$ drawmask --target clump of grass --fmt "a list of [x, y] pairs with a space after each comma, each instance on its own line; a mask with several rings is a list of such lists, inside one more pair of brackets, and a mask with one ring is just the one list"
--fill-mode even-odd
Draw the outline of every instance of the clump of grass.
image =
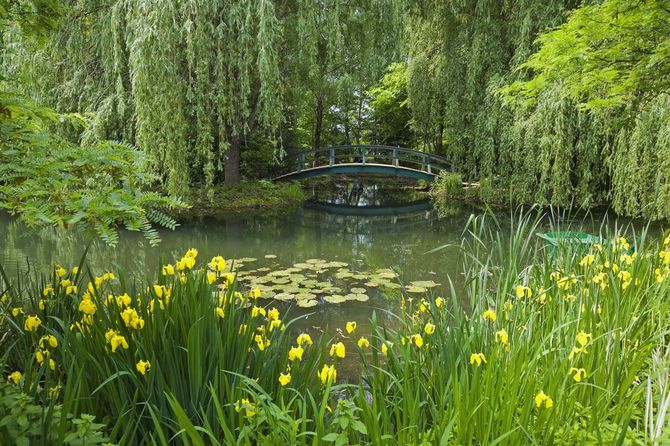
[[433, 195], [447, 197], [458, 197], [463, 195], [463, 180], [460, 174], [441, 170], [431, 185], [431, 192]]
[[[535, 238], [543, 216], [526, 212], [503, 222], [486, 215], [469, 220], [461, 246], [465, 286], [451, 286], [450, 296], [405, 299], [392, 329], [372, 319], [372, 335], [358, 341], [358, 352], [346, 351], [347, 359], [357, 354], [363, 370], [360, 379], [345, 383], [332, 372], [346, 354], [335, 345], [340, 339], [315, 338], [312, 346], [302, 342], [302, 360], [294, 359], [299, 340], [275, 321], [280, 317], [246, 290], [214, 260], [207, 265], [197, 262], [193, 250], [150, 284], [129, 283], [123, 275], [98, 275], [56, 268], [49, 276], [10, 286], [4, 277], [3, 322], [6, 374], [19, 370], [23, 375], [16, 385], [42, 405], [58, 399], [69, 414], [92, 413], [109, 425], [109, 436], [120, 443], [253, 444], [591, 444], [667, 442], [667, 384], [662, 375], [667, 365], [660, 352], [667, 352], [669, 329], [670, 238], [659, 242], [647, 240], [644, 233], [633, 241], [616, 234], [601, 233], [602, 242], [587, 247], [563, 245], [549, 254]], [[126, 322], [131, 307], [144, 322], [139, 329]], [[44, 391], [57, 385], [63, 387], [57, 396]], [[143, 373], [138, 361], [149, 361], [151, 367]], [[359, 337], [352, 324], [347, 331], [347, 336]], [[37, 315], [42, 323], [37, 326], [27, 318]], [[87, 300], [95, 304], [96, 312], [91, 313]], [[49, 344], [52, 335], [58, 346]]]

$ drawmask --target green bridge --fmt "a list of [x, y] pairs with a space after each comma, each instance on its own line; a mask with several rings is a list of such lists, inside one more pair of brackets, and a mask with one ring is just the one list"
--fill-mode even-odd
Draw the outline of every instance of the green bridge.
[[441, 170], [453, 171], [451, 163], [443, 157], [407, 148], [381, 145], [344, 145], [319, 148], [291, 153], [286, 156], [287, 164], [287, 171], [276, 177], [273, 181], [297, 180], [326, 175], [378, 175], [404, 177], [420, 180], [432, 181]]

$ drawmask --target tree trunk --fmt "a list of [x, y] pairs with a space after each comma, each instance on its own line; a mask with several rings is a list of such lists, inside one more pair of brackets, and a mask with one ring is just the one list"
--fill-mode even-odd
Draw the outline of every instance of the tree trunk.
[[317, 97], [315, 119], [315, 126], [313, 138], [313, 148], [319, 148], [321, 145], [321, 138], [323, 121], [324, 101], [323, 96], [319, 95]]
[[226, 160], [224, 164], [224, 185], [228, 186], [236, 184], [240, 181], [240, 154], [242, 141], [240, 137], [233, 137], [232, 141], [226, 152]]
[[440, 156], [444, 156], [443, 151], [443, 141], [444, 125], [441, 121], [438, 127], [438, 131], [435, 148], [435, 153]]

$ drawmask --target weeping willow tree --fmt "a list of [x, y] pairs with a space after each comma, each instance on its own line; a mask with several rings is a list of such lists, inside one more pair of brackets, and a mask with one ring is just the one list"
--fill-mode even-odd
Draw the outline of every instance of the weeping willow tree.
[[93, 232], [112, 246], [118, 241], [117, 225], [124, 225], [128, 230], [141, 231], [152, 245], [161, 241], [153, 223], [173, 229], [177, 225], [174, 219], [164, 213], [165, 209], [186, 207], [181, 201], [147, 189], [155, 179], [144, 171], [144, 155], [126, 144], [102, 140], [92, 144], [77, 145], [61, 137], [56, 130], [65, 126], [71, 128], [86, 126], [87, 119], [79, 115], [63, 115], [22, 95], [21, 87], [26, 80], [17, 76], [16, 61], [21, 60], [27, 50], [39, 48], [57, 24], [56, 19], [61, 12], [58, 3], [50, 0], [39, 0], [16, 2], [0, 0], [0, 66], [3, 74], [0, 78], [0, 209], [17, 216], [30, 227], [47, 227], [82, 228]]
[[413, 8], [409, 24], [411, 31], [408, 89], [415, 127], [431, 149], [445, 153], [469, 178], [497, 180], [501, 186], [510, 186], [516, 201], [588, 206], [609, 201], [621, 214], [659, 218], [670, 216], [668, 138], [668, 86], [670, 59], [670, 12], [665, 1], [606, 0], [602, 2], [553, 1], [549, 2], [471, 1], [420, 2]]
[[563, 0], [540, 2], [526, 0], [515, 2], [460, 0], [435, 1], [427, 0], [417, 3], [411, 12], [409, 22], [409, 56], [408, 79], [409, 101], [414, 117], [414, 125], [429, 147], [449, 157], [469, 176], [477, 177], [510, 172], [503, 132], [513, 121], [512, 112], [502, 107], [495, 95], [496, 91], [516, 75], [512, 68], [531, 54], [533, 41], [538, 32], [561, 23], [567, 1]]
[[537, 118], [545, 121], [552, 103], [560, 102], [567, 105], [566, 113], [578, 116], [578, 121], [550, 121], [542, 133], [544, 140], [555, 140], [557, 135], [567, 138], [545, 148], [542, 153], [563, 157], [554, 160], [554, 175], [559, 178], [566, 196], [571, 190], [584, 201], [593, 196], [609, 200], [617, 212], [628, 215], [655, 218], [670, 218], [670, 22], [670, 10], [666, 2], [654, 0], [633, 1], [625, 0], [607, 0], [594, 4], [585, 4], [571, 13], [566, 23], [538, 38], [539, 49], [519, 67], [532, 75], [528, 80], [515, 82], [503, 90], [507, 97], [513, 97], [518, 111], [517, 128]]
[[251, 136], [261, 134], [265, 145], [272, 145], [281, 154], [281, 129], [303, 121], [313, 126], [312, 141], [318, 145], [323, 126], [323, 117], [333, 110], [355, 109], [353, 95], [378, 79], [390, 57], [402, 24], [402, 2], [396, 0], [334, 1], [227, 0], [209, 1], [201, 0], [135, 1], [70, 0], [62, 4], [67, 18], [44, 50], [26, 53], [15, 68], [26, 82], [26, 92], [63, 112], [75, 111], [92, 113], [92, 124], [84, 139], [109, 138], [131, 142], [150, 155], [153, 171], [161, 175], [170, 192], [183, 194], [191, 184], [211, 185], [222, 180], [229, 185], [240, 180], [240, 155]]
[[511, 186], [517, 199], [522, 202], [568, 204], [573, 201], [588, 204], [600, 198], [603, 179], [595, 165], [603, 134], [597, 122], [574, 108], [573, 102], [550, 89], [543, 93], [543, 102], [535, 107], [525, 106], [511, 107], [501, 99], [499, 92], [504, 86], [517, 80], [527, 80], [527, 74], [514, 69], [531, 55], [536, 48], [534, 42], [539, 33], [563, 23], [566, 12], [575, 6], [575, 2], [560, 0], [545, 2], [523, 1], [515, 2], [471, 1], [420, 2], [412, 11], [409, 22], [411, 40], [409, 48], [408, 88], [415, 129], [423, 138], [427, 148], [450, 158], [466, 177], [477, 180], [485, 179], [498, 181], [500, 186]]
[[393, 0], [377, 0], [355, 1], [346, 0], [317, 2], [310, 0], [301, 0], [296, 25], [299, 68], [296, 72], [296, 80], [303, 93], [303, 112], [305, 120], [312, 129], [310, 145], [316, 147], [323, 145], [324, 128], [329, 113], [334, 124], [342, 126], [346, 142], [360, 142], [367, 98], [366, 91], [381, 78], [388, 64], [395, 59], [404, 19], [404, 2]]

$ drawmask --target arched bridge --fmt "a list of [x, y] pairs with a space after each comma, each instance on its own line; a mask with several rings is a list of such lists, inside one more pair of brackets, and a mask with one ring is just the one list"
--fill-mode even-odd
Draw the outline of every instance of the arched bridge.
[[432, 181], [441, 170], [453, 171], [451, 163], [445, 158], [435, 155], [407, 148], [379, 145], [345, 145], [312, 149], [289, 154], [284, 158], [287, 162], [286, 172], [276, 177], [273, 181], [297, 180], [326, 175], [346, 174], [351, 175], [363, 175], [372, 174], [390, 176], [395, 176]]

